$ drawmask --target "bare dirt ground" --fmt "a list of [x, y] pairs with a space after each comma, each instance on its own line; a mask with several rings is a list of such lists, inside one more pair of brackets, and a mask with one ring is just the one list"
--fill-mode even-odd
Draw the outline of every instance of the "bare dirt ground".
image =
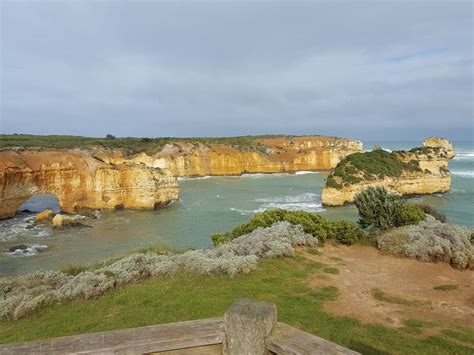
[[[309, 259], [338, 269], [340, 274], [333, 274], [316, 271], [311, 275], [309, 282], [312, 287], [319, 288], [331, 285], [338, 287], [340, 293], [336, 301], [326, 302], [326, 311], [337, 315], [352, 316], [365, 322], [376, 323], [394, 327], [403, 326], [405, 321], [414, 319], [438, 323], [443, 323], [474, 327], [474, 271], [458, 271], [446, 264], [425, 263], [382, 254], [376, 248], [369, 246], [338, 246], [327, 243], [324, 247], [319, 249], [320, 255], [314, 255], [309, 249], [302, 249], [303, 255]], [[374, 289], [378, 289], [391, 296], [406, 300], [408, 304], [401, 304], [377, 300], [374, 296]], [[434, 286], [450, 284], [459, 286], [456, 290], [446, 291], [433, 290]]]

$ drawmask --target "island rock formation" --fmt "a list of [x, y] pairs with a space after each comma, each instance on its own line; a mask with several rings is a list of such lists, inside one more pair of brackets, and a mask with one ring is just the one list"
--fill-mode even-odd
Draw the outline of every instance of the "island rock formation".
[[117, 164], [129, 162], [146, 164], [151, 167], [156, 167], [169, 170], [174, 175], [180, 177], [196, 177], [212, 175], [216, 176], [225, 175], [237, 175], [257, 173], [272, 173], [326, 170], [333, 169], [341, 159], [349, 154], [362, 151], [362, 142], [343, 138], [320, 136], [302, 136], [300, 137], [283, 137], [261, 138], [256, 141], [256, 148], [239, 147], [227, 144], [180, 141], [168, 143], [157, 153], [149, 155], [143, 152], [132, 157], [126, 157], [120, 150], [98, 149], [93, 153], [104, 161]]
[[423, 142], [423, 147], [414, 148], [408, 151], [401, 151], [389, 152], [379, 149], [368, 152], [349, 155], [338, 164], [335, 169], [327, 178], [322, 194], [322, 204], [328, 206], [338, 206], [353, 202], [357, 193], [370, 186], [382, 186], [391, 192], [400, 195], [419, 195], [449, 192], [451, 185], [451, 174], [448, 169], [448, 161], [456, 155], [452, 145], [448, 140], [440, 138], [429, 138]]
[[116, 165], [103, 162], [80, 150], [21, 150], [0, 150], [0, 219], [7, 218], [14, 216], [18, 208], [30, 197], [37, 194], [54, 194], [58, 199], [61, 209], [68, 213], [76, 213], [82, 209], [107, 209], [122, 208], [152, 209], [158, 206], [165, 205], [178, 198], [179, 193], [177, 179], [168, 171], [131, 163]]

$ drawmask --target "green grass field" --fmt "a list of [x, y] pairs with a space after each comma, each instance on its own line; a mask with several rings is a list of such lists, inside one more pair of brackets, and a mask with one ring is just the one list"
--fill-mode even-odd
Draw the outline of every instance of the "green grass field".
[[266, 152], [266, 147], [258, 141], [262, 138], [276, 137], [278, 136], [251, 136], [229, 137], [209, 137], [179, 138], [163, 137], [153, 138], [119, 137], [111, 139], [94, 137], [71, 136], [63, 135], [48, 135], [10, 134], [0, 134], [0, 148], [13, 148], [17, 147], [30, 148], [37, 148], [60, 149], [81, 148], [85, 149], [94, 147], [98, 147], [114, 149], [119, 149], [125, 154], [130, 156], [139, 153], [144, 152], [148, 154], [153, 154], [161, 151], [165, 144], [172, 142], [181, 142], [211, 144], [225, 144], [244, 151], [253, 151]]
[[[323, 309], [324, 303], [338, 297], [338, 289], [331, 286], [319, 289], [311, 289], [306, 282], [309, 275], [313, 273], [325, 273], [320, 265], [298, 255], [294, 258], [262, 260], [257, 271], [246, 275], [240, 275], [232, 279], [224, 276], [210, 276], [180, 275], [164, 279], [151, 279], [141, 284], [134, 285], [108, 293], [99, 299], [83, 301], [74, 301], [41, 309], [27, 318], [15, 321], [0, 321], [0, 342], [5, 343], [133, 327], [211, 317], [222, 316], [226, 310], [237, 298], [244, 297], [272, 302], [278, 305], [278, 319], [309, 332], [366, 354], [472, 354], [474, 347], [474, 331], [441, 324], [426, 324], [420, 321], [408, 322], [405, 328], [395, 329], [373, 324], [364, 324], [353, 318], [336, 316], [326, 313]], [[438, 334], [433, 336], [422, 336], [424, 326], [439, 328]]]

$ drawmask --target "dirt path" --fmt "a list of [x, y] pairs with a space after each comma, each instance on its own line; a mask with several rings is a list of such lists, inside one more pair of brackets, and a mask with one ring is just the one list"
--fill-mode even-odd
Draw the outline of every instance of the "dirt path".
[[[339, 315], [353, 316], [366, 322], [380, 323], [386, 325], [398, 327], [403, 326], [405, 320], [414, 319], [435, 322], [439, 322], [474, 327], [474, 271], [458, 271], [445, 264], [424, 263], [413, 260], [399, 258], [381, 254], [376, 248], [368, 246], [337, 246], [328, 244], [319, 249], [320, 255], [315, 255], [306, 249], [302, 250], [304, 256], [310, 259], [338, 269], [340, 274], [314, 272], [309, 281], [311, 286], [317, 288], [332, 285], [339, 288], [340, 294], [337, 300], [326, 303], [326, 310], [331, 313]], [[458, 285], [457, 289], [449, 291], [443, 291], [433, 290], [434, 286], [449, 284]], [[374, 289], [384, 292], [385, 300], [380, 300], [380, 292], [377, 300], [374, 296]], [[391, 297], [389, 302], [386, 297]]]

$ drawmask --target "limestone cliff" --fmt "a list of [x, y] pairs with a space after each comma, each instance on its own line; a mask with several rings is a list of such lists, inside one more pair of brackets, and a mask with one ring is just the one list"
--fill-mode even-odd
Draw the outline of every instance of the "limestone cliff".
[[44, 150], [6, 150], [0, 152], [0, 219], [14, 216], [20, 205], [33, 195], [47, 193], [56, 195], [62, 210], [70, 213], [74, 213], [81, 209], [111, 209], [120, 207], [152, 209], [160, 205], [164, 205], [178, 198], [178, 186], [176, 178], [170, 173], [164, 170], [151, 168], [144, 165], [131, 163], [116, 165], [103, 162], [79, 150], [60, 151]]
[[104, 161], [119, 164], [127, 162], [142, 163], [148, 166], [168, 169], [173, 175], [183, 177], [191, 177], [211, 175], [239, 175], [247, 173], [270, 173], [324, 170], [328, 170], [334, 168], [340, 160], [349, 154], [362, 151], [362, 142], [343, 138], [319, 136], [306, 136], [304, 137], [283, 137], [261, 138], [256, 141], [258, 149], [245, 149], [227, 144], [178, 141], [167, 143], [162, 150], [154, 154], [140, 153], [131, 157], [126, 157], [120, 150], [100, 149], [95, 149], [93, 154]]
[[325, 206], [337, 206], [353, 202], [356, 194], [369, 186], [383, 186], [392, 192], [401, 195], [417, 195], [449, 192], [451, 184], [451, 175], [448, 169], [448, 161], [456, 154], [450, 142], [445, 139], [437, 138], [427, 138], [421, 147], [414, 148], [408, 151], [386, 152], [382, 150], [375, 150], [371, 152], [361, 153], [351, 155], [342, 160], [328, 177], [322, 193], [322, 201]]

